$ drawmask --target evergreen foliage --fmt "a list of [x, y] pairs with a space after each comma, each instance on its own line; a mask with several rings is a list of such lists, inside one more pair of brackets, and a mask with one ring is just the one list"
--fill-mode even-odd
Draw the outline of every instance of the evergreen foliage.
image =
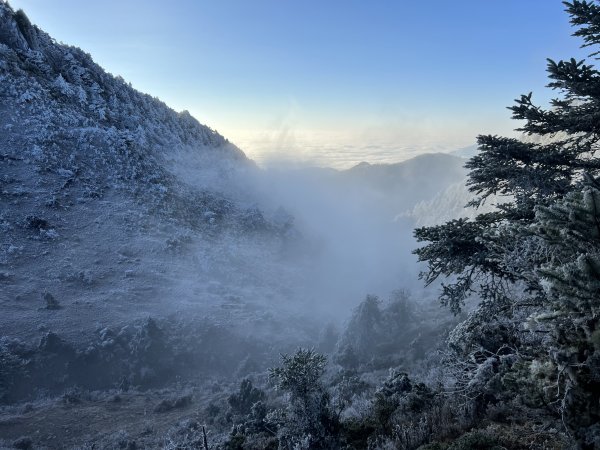
[[[600, 159], [596, 154], [600, 137], [600, 75], [593, 65], [572, 59], [568, 61], [548, 61], [549, 86], [560, 94], [547, 109], [533, 103], [531, 93], [521, 96], [511, 108], [514, 119], [525, 121], [520, 130], [531, 138], [512, 139], [495, 136], [478, 136], [479, 153], [468, 162], [470, 190], [478, 196], [470, 205], [477, 208], [494, 195], [500, 196], [496, 212], [480, 214], [474, 220], [460, 219], [439, 226], [418, 228], [414, 235], [425, 245], [414, 252], [429, 266], [422, 276], [428, 284], [441, 277], [446, 278], [439, 299], [454, 312], [459, 312], [468, 296], [476, 294], [482, 299], [479, 309], [454, 331], [451, 341], [462, 356], [477, 359], [477, 355], [511, 355], [511, 361], [493, 369], [503, 377], [492, 402], [511, 392], [524, 398], [538, 388], [547, 410], [559, 417], [566, 430], [575, 437], [583, 448], [594, 448], [600, 441], [591, 427], [600, 420], [599, 394], [600, 382], [597, 344], [600, 301]], [[564, 4], [579, 37], [584, 38], [584, 45], [596, 50], [600, 41], [600, 7], [597, 2], [576, 0]], [[473, 379], [481, 365], [472, 367]], [[490, 358], [480, 358], [482, 364]]]
[[289, 395], [289, 404], [284, 410], [278, 411], [280, 426], [278, 436], [281, 449], [329, 449], [338, 448], [335, 442], [337, 425], [337, 420], [330, 406], [330, 398], [321, 381], [327, 361], [325, 357], [311, 349], [299, 349], [293, 356], [282, 355], [282, 366], [271, 369], [271, 378], [275, 383], [277, 389], [283, 391]]
[[252, 382], [248, 378], [241, 381], [239, 392], [231, 394], [228, 398], [228, 403], [232, 410], [238, 414], [247, 414], [251, 413], [253, 406], [265, 399], [265, 393], [261, 390], [253, 386]]

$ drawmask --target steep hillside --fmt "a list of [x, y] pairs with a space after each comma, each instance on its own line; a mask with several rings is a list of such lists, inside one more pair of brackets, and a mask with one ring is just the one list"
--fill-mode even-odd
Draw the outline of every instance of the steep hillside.
[[[7, 3], [0, 2], [0, 225], [2, 231], [0, 243], [0, 326], [5, 336], [36, 341], [50, 329], [78, 339], [108, 325], [127, 323], [138, 318], [189, 310], [198, 315], [225, 316], [230, 323], [238, 315], [255, 318], [247, 309], [250, 297], [275, 296], [279, 284], [266, 286], [262, 271], [271, 270], [279, 274], [277, 260], [288, 224], [267, 220], [258, 208], [244, 179], [256, 167], [236, 146], [186, 113], [177, 113], [157, 99], [137, 91], [122, 79], [107, 73], [80, 49], [60, 44], [31, 24], [23, 12], [14, 12]], [[49, 299], [53, 297], [61, 308], [52, 309]]]

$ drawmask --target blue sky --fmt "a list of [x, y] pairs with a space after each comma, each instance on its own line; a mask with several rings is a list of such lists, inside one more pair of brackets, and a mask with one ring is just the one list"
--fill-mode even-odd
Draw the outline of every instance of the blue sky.
[[380, 146], [399, 161], [410, 153], [469, 145], [479, 133], [509, 134], [515, 126], [506, 107], [520, 94], [530, 92], [543, 104], [551, 94], [546, 90], [545, 57], [558, 59], [584, 55], [572, 31], [560, 0], [433, 0], [429, 2], [400, 0], [287, 1], [263, 0], [181, 0], [170, 2], [150, 0], [11, 0], [12, 7], [24, 9], [32, 21], [60, 41], [83, 48], [108, 71], [122, 76], [138, 89], [158, 97], [177, 110], [187, 109], [197, 118], [240, 145], [249, 154], [308, 151], [306, 158], [315, 152], [333, 152], [342, 147]]

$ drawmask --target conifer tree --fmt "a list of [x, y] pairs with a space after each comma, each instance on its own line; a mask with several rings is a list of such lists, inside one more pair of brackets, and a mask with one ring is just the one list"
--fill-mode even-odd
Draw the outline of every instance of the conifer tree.
[[[546, 109], [536, 105], [532, 94], [522, 95], [510, 109], [514, 119], [522, 121], [523, 139], [488, 136], [478, 136], [479, 153], [468, 161], [468, 187], [476, 196], [469, 206], [479, 207], [493, 195], [502, 199], [496, 206], [496, 211], [478, 215], [474, 220], [460, 219], [437, 226], [415, 229], [416, 239], [426, 244], [414, 252], [429, 266], [422, 275], [427, 284], [444, 277], [440, 300], [454, 312], [460, 311], [467, 297], [477, 295], [482, 299], [479, 308], [452, 336], [457, 348], [468, 341], [462, 350], [489, 355], [508, 348], [534, 373], [533, 367], [551, 368], [552, 375], [536, 382], [566, 426], [578, 439], [582, 447], [600, 445], [600, 434], [589, 431], [600, 419], [600, 229], [600, 159], [597, 154], [600, 138], [600, 73], [589, 62], [572, 60], [556, 62], [548, 59], [549, 86], [559, 94]], [[600, 6], [596, 1], [576, 0], [563, 3], [576, 29], [574, 35], [583, 38], [585, 47], [592, 49], [591, 57], [600, 54]], [[512, 333], [499, 333], [490, 343], [491, 322]], [[520, 386], [532, 386], [528, 381]]]

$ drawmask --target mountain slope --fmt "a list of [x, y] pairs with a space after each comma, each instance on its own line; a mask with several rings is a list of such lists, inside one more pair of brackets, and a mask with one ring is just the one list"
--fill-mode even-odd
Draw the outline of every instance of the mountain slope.
[[[239, 149], [215, 131], [199, 123], [186, 112], [177, 113], [153, 97], [136, 91], [122, 79], [107, 73], [80, 49], [56, 43], [51, 37], [31, 24], [21, 11], [14, 12], [4, 1], [0, 4], [0, 223], [2, 234], [0, 242], [0, 326], [4, 335], [35, 341], [50, 329], [79, 338], [107, 325], [129, 322], [150, 315], [166, 315], [179, 310], [193, 310], [199, 316], [210, 314], [233, 321], [238, 314], [254, 321], [255, 314], [242, 310], [240, 298], [252, 297], [254, 290], [273, 292], [286, 277], [280, 276], [274, 288], [262, 275], [267, 268], [275, 270], [283, 230], [259, 211], [245, 180], [257, 168]], [[57, 300], [62, 308], [55, 310], [46, 308], [47, 293]], [[234, 298], [239, 302], [233, 308], [223, 309]]]

